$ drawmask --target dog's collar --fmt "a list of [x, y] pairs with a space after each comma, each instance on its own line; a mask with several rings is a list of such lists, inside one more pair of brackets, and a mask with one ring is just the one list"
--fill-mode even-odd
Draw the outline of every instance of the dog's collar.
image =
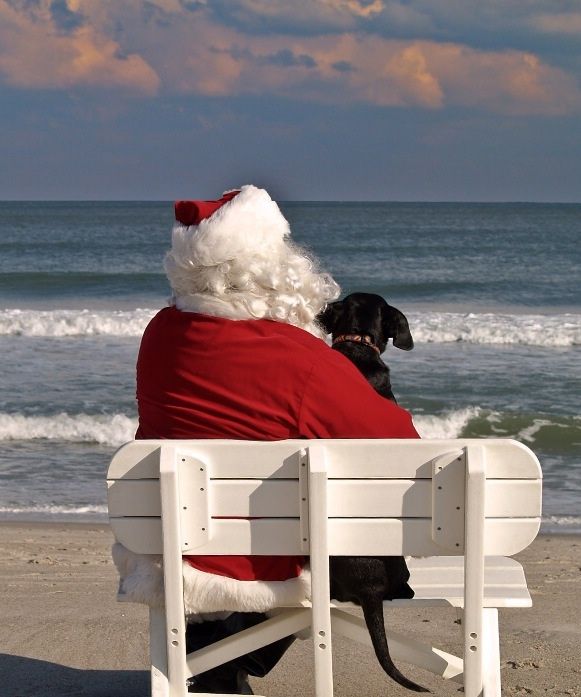
[[350, 342], [361, 343], [366, 345], [370, 347], [378, 354], [380, 354], [380, 350], [374, 343], [368, 335], [352, 334], [345, 334], [335, 337], [332, 342], [332, 345], [345, 342]]

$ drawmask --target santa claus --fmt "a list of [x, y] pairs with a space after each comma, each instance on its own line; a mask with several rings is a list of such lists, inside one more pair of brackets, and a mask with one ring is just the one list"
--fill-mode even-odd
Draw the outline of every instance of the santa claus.
[[[418, 438], [409, 413], [377, 394], [348, 359], [330, 348], [316, 317], [340, 292], [331, 276], [319, 270], [314, 259], [291, 241], [289, 223], [265, 190], [249, 185], [227, 192], [217, 201], [180, 201], [175, 204], [176, 223], [164, 266], [174, 295], [171, 304], [154, 317], [143, 334], [137, 365], [137, 392], [139, 423], [136, 439], [224, 438], [254, 440], [279, 440], [293, 438]], [[303, 557], [185, 556], [184, 581], [192, 613], [188, 630], [189, 649], [198, 648], [264, 619], [262, 613], [279, 604], [304, 598], [308, 581]], [[264, 676], [282, 655], [292, 640], [285, 639], [196, 677], [192, 691], [250, 693], [246, 674]], [[117, 546], [115, 554], [125, 592], [154, 603], [151, 572]], [[231, 612], [208, 622], [207, 612]]]

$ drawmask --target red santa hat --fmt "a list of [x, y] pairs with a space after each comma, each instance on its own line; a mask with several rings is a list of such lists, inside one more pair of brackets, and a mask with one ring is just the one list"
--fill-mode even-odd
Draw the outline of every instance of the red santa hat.
[[202, 221], [212, 216], [216, 211], [241, 192], [237, 189], [223, 193], [220, 199], [214, 200], [184, 200], [176, 201], [174, 206], [176, 221], [186, 226], [197, 225]]

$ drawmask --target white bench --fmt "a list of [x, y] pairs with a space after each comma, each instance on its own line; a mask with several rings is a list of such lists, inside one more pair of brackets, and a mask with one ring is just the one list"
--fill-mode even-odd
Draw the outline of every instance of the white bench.
[[[125, 445], [114, 455], [108, 471], [109, 517], [115, 539], [135, 554], [163, 555], [165, 609], [150, 609], [152, 695], [156, 697], [185, 697], [187, 678], [272, 641], [311, 626], [314, 639], [315, 690], [317, 697], [332, 697], [332, 632], [370, 644], [364, 621], [329, 598], [329, 555], [379, 556], [410, 555], [411, 585], [415, 592], [414, 599], [392, 601], [392, 606], [444, 605], [463, 609], [464, 650], [462, 659], [388, 631], [391, 655], [463, 684], [466, 697], [501, 697], [497, 608], [531, 606], [522, 566], [508, 557], [528, 547], [540, 529], [542, 475], [537, 458], [527, 447], [508, 439], [461, 439], [457, 440], [303, 440], [256, 442], [218, 440], [136, 441]], [[198, 554], [311, 555], [312, 597], [279, 613], [257, 626], [186, 656], [181, 555]]]

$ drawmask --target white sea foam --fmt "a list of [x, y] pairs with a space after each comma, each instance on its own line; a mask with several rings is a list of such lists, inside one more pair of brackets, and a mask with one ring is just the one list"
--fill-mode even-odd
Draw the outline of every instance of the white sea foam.
[[421, 437], [425, 439], [451, 439], [458, 438], [471, 419], [477, 418], [481, 414], [481, 410], [476, 407], [469, 407], [461, 409], [447, 412], [440, 415], [429, 415], [415, 414], [413, 417], [414, 424]]
[[[117, 446], [133, 439], [137, 426], [137, 420], [122, 414], [108, 415], [96, 415], [59, 413], [51, 416], [31, 416], [20, 414], [0, 413], [0, 441], [45, 439], [73, 442], [91, 442], [107, 445]], [[414, 415], [414, 422], [418, 431], [423, 438], [457, 438], [471, 419], [478, 417], [482, 410], [475, 407], [469, 407], [460, 410], [448, 412], [441, 415]]]
[[555, 532], [561, 533], [565, 532], [570, 533], [577, 533], [581, 532], [581, 516], [567, 515], [550, 515], [548, 516], [543, 516], [542, 521], [541, 531], [546, 533]]
[[32, 310], [6, 309], [0, 311], [0, 335], [19, 335], [29, 337], [62, 337], [107, 335], [112, 336], [141, 336], [145, 327], [154, 314], [156, 310], [146, 309], [137, 309], [128, 311], [114, 310], [93, 311], [87, 310], [62, 310], [46, 311]]
[[0, 441], [17, 440], [30, 440], [43, 439], [82, 443], [87, 442], [105, 445], [118, 446], [133, 439], [137, 426], [137, 420], [122, 414], [108, 415], [96, 415], [60, 413], [52, 416], [29, 416], [21, 414], [0, 413]]
[[415, 340], [419, 343], [438, 343], [461, 342], [477, 344], [492, 344], [564, 347], [581, 345], [581, 314], [538, 315], [518, 314], [474, 313], [428, 312], [424, 313], [410, 313], [409, 317], [411, 330]]
[[560, 428], [566, 428], [565, 424], [561, 424], [545, 419], [535, 418], [530, 425], [520, 430], [517, 435], [517, 439], [530, 443], [534, 443], [538, 434], [543, 427], [552, 426]]
[[45, 504], [47, 505], [0, 506], [0, 516], [7, 515], [19, 515], [23, 516], [27, 515], [52, 517], [60, 515], [81, 516], [100, 516], [107, 513], [107, 505], [103, 504], [87, 505], [55, 505]]
[[[482, 313], [417, 312], [408, 314], [414, 339], [417, 343], [442, 343], [459, 342], [479, 344], [515, 344], [537, 346], [565, 347], [581, 345], [581, 314], [538, 315]], [[141, 336], [145, 327], [156, 311], [152, 309], [118, 310], [54, 310], [50, 311], [6, 309], [0, 311], [0, 335], [18, 335], [26, 337]]]

